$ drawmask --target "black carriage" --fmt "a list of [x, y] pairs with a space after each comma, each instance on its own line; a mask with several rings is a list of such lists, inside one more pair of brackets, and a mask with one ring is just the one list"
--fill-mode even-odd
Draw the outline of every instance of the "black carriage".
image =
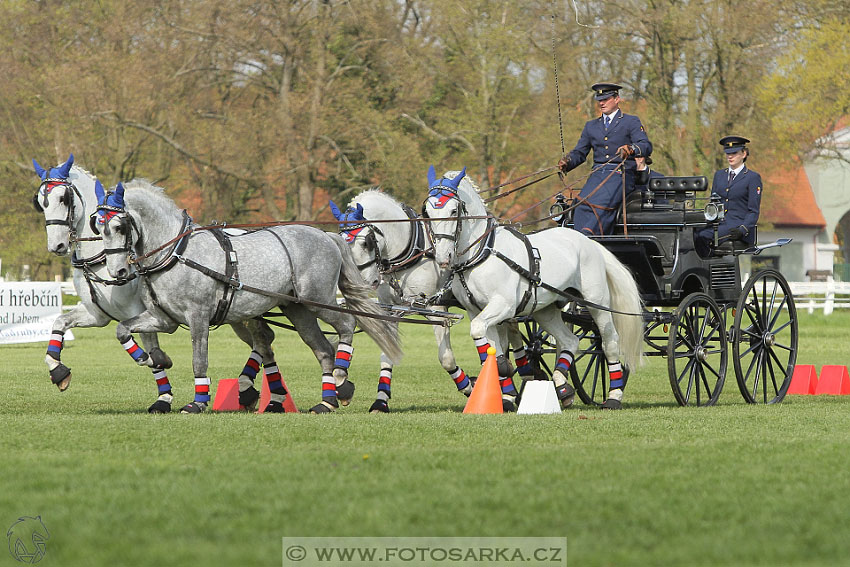
[[[672, 391], [679, 405], [715, 405], [725, 382], [730, 346], [735, 376], [744, 399], [750, 403], [778, 403], [788, 391], [796, 359], [798, 339], [798, 321], [791, 289], [781, 273], [770, 268], [756, 272], [742, 286], [740, 256], [757, 254], [766, 247], [785, 245], [790, 239], [755, 248], [742, 242], [721, 242], [717, 237], [716, 227], [722, 219], [723, 205], [715, 198], [704, 198], [708, 183], [706, 177], [671, 177], [651, 179], [645, 192], [634, 191], [621, 211], [614, 235], [594, 237], [633, 271], [645, 306], [644, 312], [646, 355], [666, 357]], [[562, 316], [581, 340], [570, 374], [579, 398], [586, 404], [601, 404], [608, 392], [607, 365], [602, 351], [600, 334], [586, 309], [577, 300], [566, 307]], [[523, 321], [530, 357], [539, 369], [551, 374], [543, 355], [554, 350], [547, 335], [531, 320]], [[707, 226], [715, 227], [715, 248], [706, 258], [695, 251], [694, 233]], [[568, 206], [561, 222], [569, 226]]]

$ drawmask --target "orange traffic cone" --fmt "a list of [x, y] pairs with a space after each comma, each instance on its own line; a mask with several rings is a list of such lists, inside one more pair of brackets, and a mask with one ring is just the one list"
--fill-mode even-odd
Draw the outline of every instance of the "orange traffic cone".
[[815, 394], [819, 395], [823, 394], [842, 395], [846, 395], [850, 394], [850, 375], [848, 375], [848, 367], [841, 365], [824, 365], [821, 369], [821, 375], [816, 389]]
[[487, 356], [474, 387], [463, 412], [467, 414], [499, 414], [503, 413], [501, 390], [496, 359], [496, 350], [492, 346], [487, 349]]
[[818, 381], [817, 373], [814, 365], [795, 365], [793, 373], [792, 380], [787, 393], [790, 395], [808, 395], [815, 394]]
[[237, 411], [244, 408], [239, 405], [238, 396], [238, 379], [222, 379], [218, 381], [212, 408], [215, 411]]
[[[260, 398], [258, 405], [258, 413], [263, 414], [269, 402], [271, 394], [269, 389], [268, 382], [264, 373], [263, 375]], [[281, 376], [281, 383], [288, 393], [283, 403], [283, 406], [286, 413], [299, 413], [299, 411], [294, 403], [291, 391]]]

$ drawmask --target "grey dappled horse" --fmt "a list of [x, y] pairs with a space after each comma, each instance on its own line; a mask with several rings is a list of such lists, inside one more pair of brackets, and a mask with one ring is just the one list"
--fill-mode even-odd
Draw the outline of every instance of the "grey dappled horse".
[[[331, 200], [330, 207], [340, 224], [340, 232], [349, 244], [355, 261], [364, 279], [376, 287], [381, 302], [399, 305], [411, 305], [433, 296], [439, 291], [445, 282], [442, 271], [434, 260], [422, 221], [415, 222], [416, 213], [381, 190], [371, 189], [356, 195], [344, 213]], [[457, 364], [450, 340], [450, 327], [434, 326], [440, 364], [449, 375], [460, 392], [467, 396], [471, 393], [472, 385], [464, 370]], [[388, 400], [391, 396], [392, 362], [382, 354], [377, 398], [370, 409], [374, 412], [389, 412]], [[505, 331], [510, 335], [518, 374], [529, 378], [533, 373], [517, 330], [509, 328]], [[509, 376], [513, 373], [506, 361], [500, 361], [500, 373]], [[446, 310], [443, 306], [428, 306], [433, 310]], [[486, 346], [483, 351], [479, 348], [479, 356], [486, 356]], [[506, 409], [513, 409], [506, 400]]]
[[[48, 365], [52, 382], [63, 392], [70, 385], [71, 371], [61, 361], [65, 330], [77, 327], [103, 327], [113, 320], [120, 321], [142, 313], [145, 309], [141, 299], [141, 280], [134, 277], [112, 280], [107, 271], [103, 243], [94, 233], [90, 219], [96, 212], [102, 187], [96, 177], [84, 169], [74, 165], [74, 156], [70, 155], [66, 162], [46, 171], [34, 158], [33, 165], [42, 183], [33, 199], [34, 207], [45, 215], [48, 250], [58, 255], [71, 254], [74, 286], [81, 303], [59, 317], [54, 322], [45, 360]], [[151, 370], [156, 383], [158, 397], [148, 409], [149, 413], [166, 413], [172, 410], [173, 390], [165, 369], [171, 366], [171, 361], [159, 347], [156, 333], [141, 333], [142, 342], [148, 350], [153, 362]], [[239, 379], [255, 376], [262, 362], [257, 353], [251, 353]], [[247, 344], [251, 345], [251, 337], [244, 325], [233, 325], [234, 332]], [[253, 407], [250, 395], [242, 400], [247, 408]]]
[[[97, 220], [107, 254], [107, 270], [113, 278], [127, 277], [131, 273], [130, 258], [145, 281], [149, 292], [145, 297], [146, 312], [119, 323], [116, 333], [122, 344], [134, 346], [132, 332], [173, 332], [181, 323], [189, 326], [192, 339], [196, 400], [182, 409], [186, 413], [200, 413], [209, 401], [208, 338], [210, 324], [245, 322], [252, 337], [254, 350], [262, 356], [272, 397], [270, 411], [280, 411], [287, 392], [274, 361], [270, 338], [274, 335], [261, 315], [280, 305], [305, 343], [312, 349], [322, 369], [322, 401], [310, 410], [315, 413], [328, 413], [353, 396], [353, 384], [347, 380], [353, 332], [357, 322], [391, 359], [400, 360], [401, 352], [397, 332], [387, 321], [335, 310], [337, 286], [351, 310], [380, 317], [386, 314], [371, 298], [371, 290], [362, 279], [342, 238], [305, 225], [277, 226], [229, 237], [213, 230], [199, 230], [162, 190], [143, 180], [134, 180], [101, 198]], [[337, 353], [318, 326], [317, 317], [329, 323], [340, 336]], [[240, 379], [240, 395], [253, 385]]]
[[[95, 213], [98, 203], [95, 188], [99, 183], [95, 176], [73, 164], [74, 158], [71, 154], [66, 162], [48, 170], [42, 168], [34, 158], [33, 164], [41, 182], [33, 201], [34, 207], [45, 215], [48, 251], [60, 255], [71, 254], [73, 284], [81, 303], [55, 319], [45, 359], [49, 368], [51, 380], [62, 392], [70, 385], [71, 370], [61, 362], [61, 352], [64, 345], [64, 333], [69, 329], [77, 327], [103, 327], [113, 320], [127, 319], [144, 311], [140, 295], [140, 279], [114, 281], [107, 273], [102, 241], [78, 240], [95, 236], [89, 225], [89, 216]], [[160, 362], [151, 369], [157, 384], [159, 397], [149, 409], [153, 414], [170, 410], [172, 394], [166, 370], [172, 363], [159, 348], [157, 334], [143, 332], [141, 339], [154, 358]]]

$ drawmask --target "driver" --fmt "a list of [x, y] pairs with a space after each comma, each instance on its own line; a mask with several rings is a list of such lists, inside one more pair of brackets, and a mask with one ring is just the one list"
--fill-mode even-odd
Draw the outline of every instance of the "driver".
[[[751, 141], [741, 136], [729, 135], [718, 141], [722, 147], [729, 167], [716, 171], [712, 184], [712, 194], [718, 194], [724, 207], [724, 218], [717, 227], [719, 243], [730, 241], [742, 241], [750, 245], [755, 244], [755, 228], [759, 217], [761, 196], [763, 184], [760, 175], [756, 172], [747, 168], [745, 163], [749, 155], [749, 149], [745, 146]], [[697, 232], [695, 240], [696, 251], [704, 257], [709, 255], [714, 245], [714, 227], [706, 227]]]
[[611, 83], [598, 83], [591, 86], [602, 116], [586, 122], [575, 148], [561, 159], [558, 164], [561, 172], [566, 173], [584, 163], [589, 152], [593, 150], [593, 170], [579, 195], [579, 201], [587, 200], [574, 209], [574, 228], [587, 236], [609, 234], [613, 228], [618, 210], [622, 202], [624, 189], [626, 194], [634, 190], [635, 157], [648, 156], [652, 151], [652, 146], [638, 116], [624, 114], [619, 108], [620, 101], [619, 92], [622, 86]]

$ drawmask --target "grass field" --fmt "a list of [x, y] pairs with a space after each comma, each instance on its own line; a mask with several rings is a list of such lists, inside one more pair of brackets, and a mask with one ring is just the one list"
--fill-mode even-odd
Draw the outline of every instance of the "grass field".
[[[358, 334], [352, 376], [358, 390], [352, 405], [331, 416], [222, 414], [149, 416], [145, 411], [156, 391], [149, 371], [135, 367], [114, 339], [114, 328], [75, 330], [62, 359], [74, 372], [70, 390], [60, 394], [47, 379], [43, 344], [0, 347], [0, 531], [12, 525], [19, 516], [41, 516], [51, 533], [42, 565], [281, 565], [283, 536], [567, 536], [569, 565], [850, 565], [850, 397], [792, 396], [776, 408], [743, 404], [731, 371], [717, 408], [675, 407], [662, 360], [654, 360], [629, 381], [625, 411], [605, 413], [580, 405], [557, 416], [470, 416], [460, 413], [465, 403], [437, 362], [429, 328], [405, 326], [406, 360], [394, 371], [392, 415], [371, 415], [366, 412], [374, 396], [378, 366], [376, 347]], [[847, 344], [850, 314], [841, 311], [829, 317], [801, 314], [799, 364], [849, 364]], [[319, 402], [318, 366], [307, 348], [290, 332], [279, 332], [276, 344], [279, 365], [300, 409]], [[211, 334], [211, 378], [236, 377], [248, 353], [229, 328]], [[182, 330], [162, 340], [176, 366], [169, 372], [180, 405], [191, 400], [192, 382], [189, 335]], [[478, 366], [465, 321], [456, 328], [455, 340], [463, 366], [474, 373]], [[18, 564], [9, 553], [0, 551], [0, 566]]]

